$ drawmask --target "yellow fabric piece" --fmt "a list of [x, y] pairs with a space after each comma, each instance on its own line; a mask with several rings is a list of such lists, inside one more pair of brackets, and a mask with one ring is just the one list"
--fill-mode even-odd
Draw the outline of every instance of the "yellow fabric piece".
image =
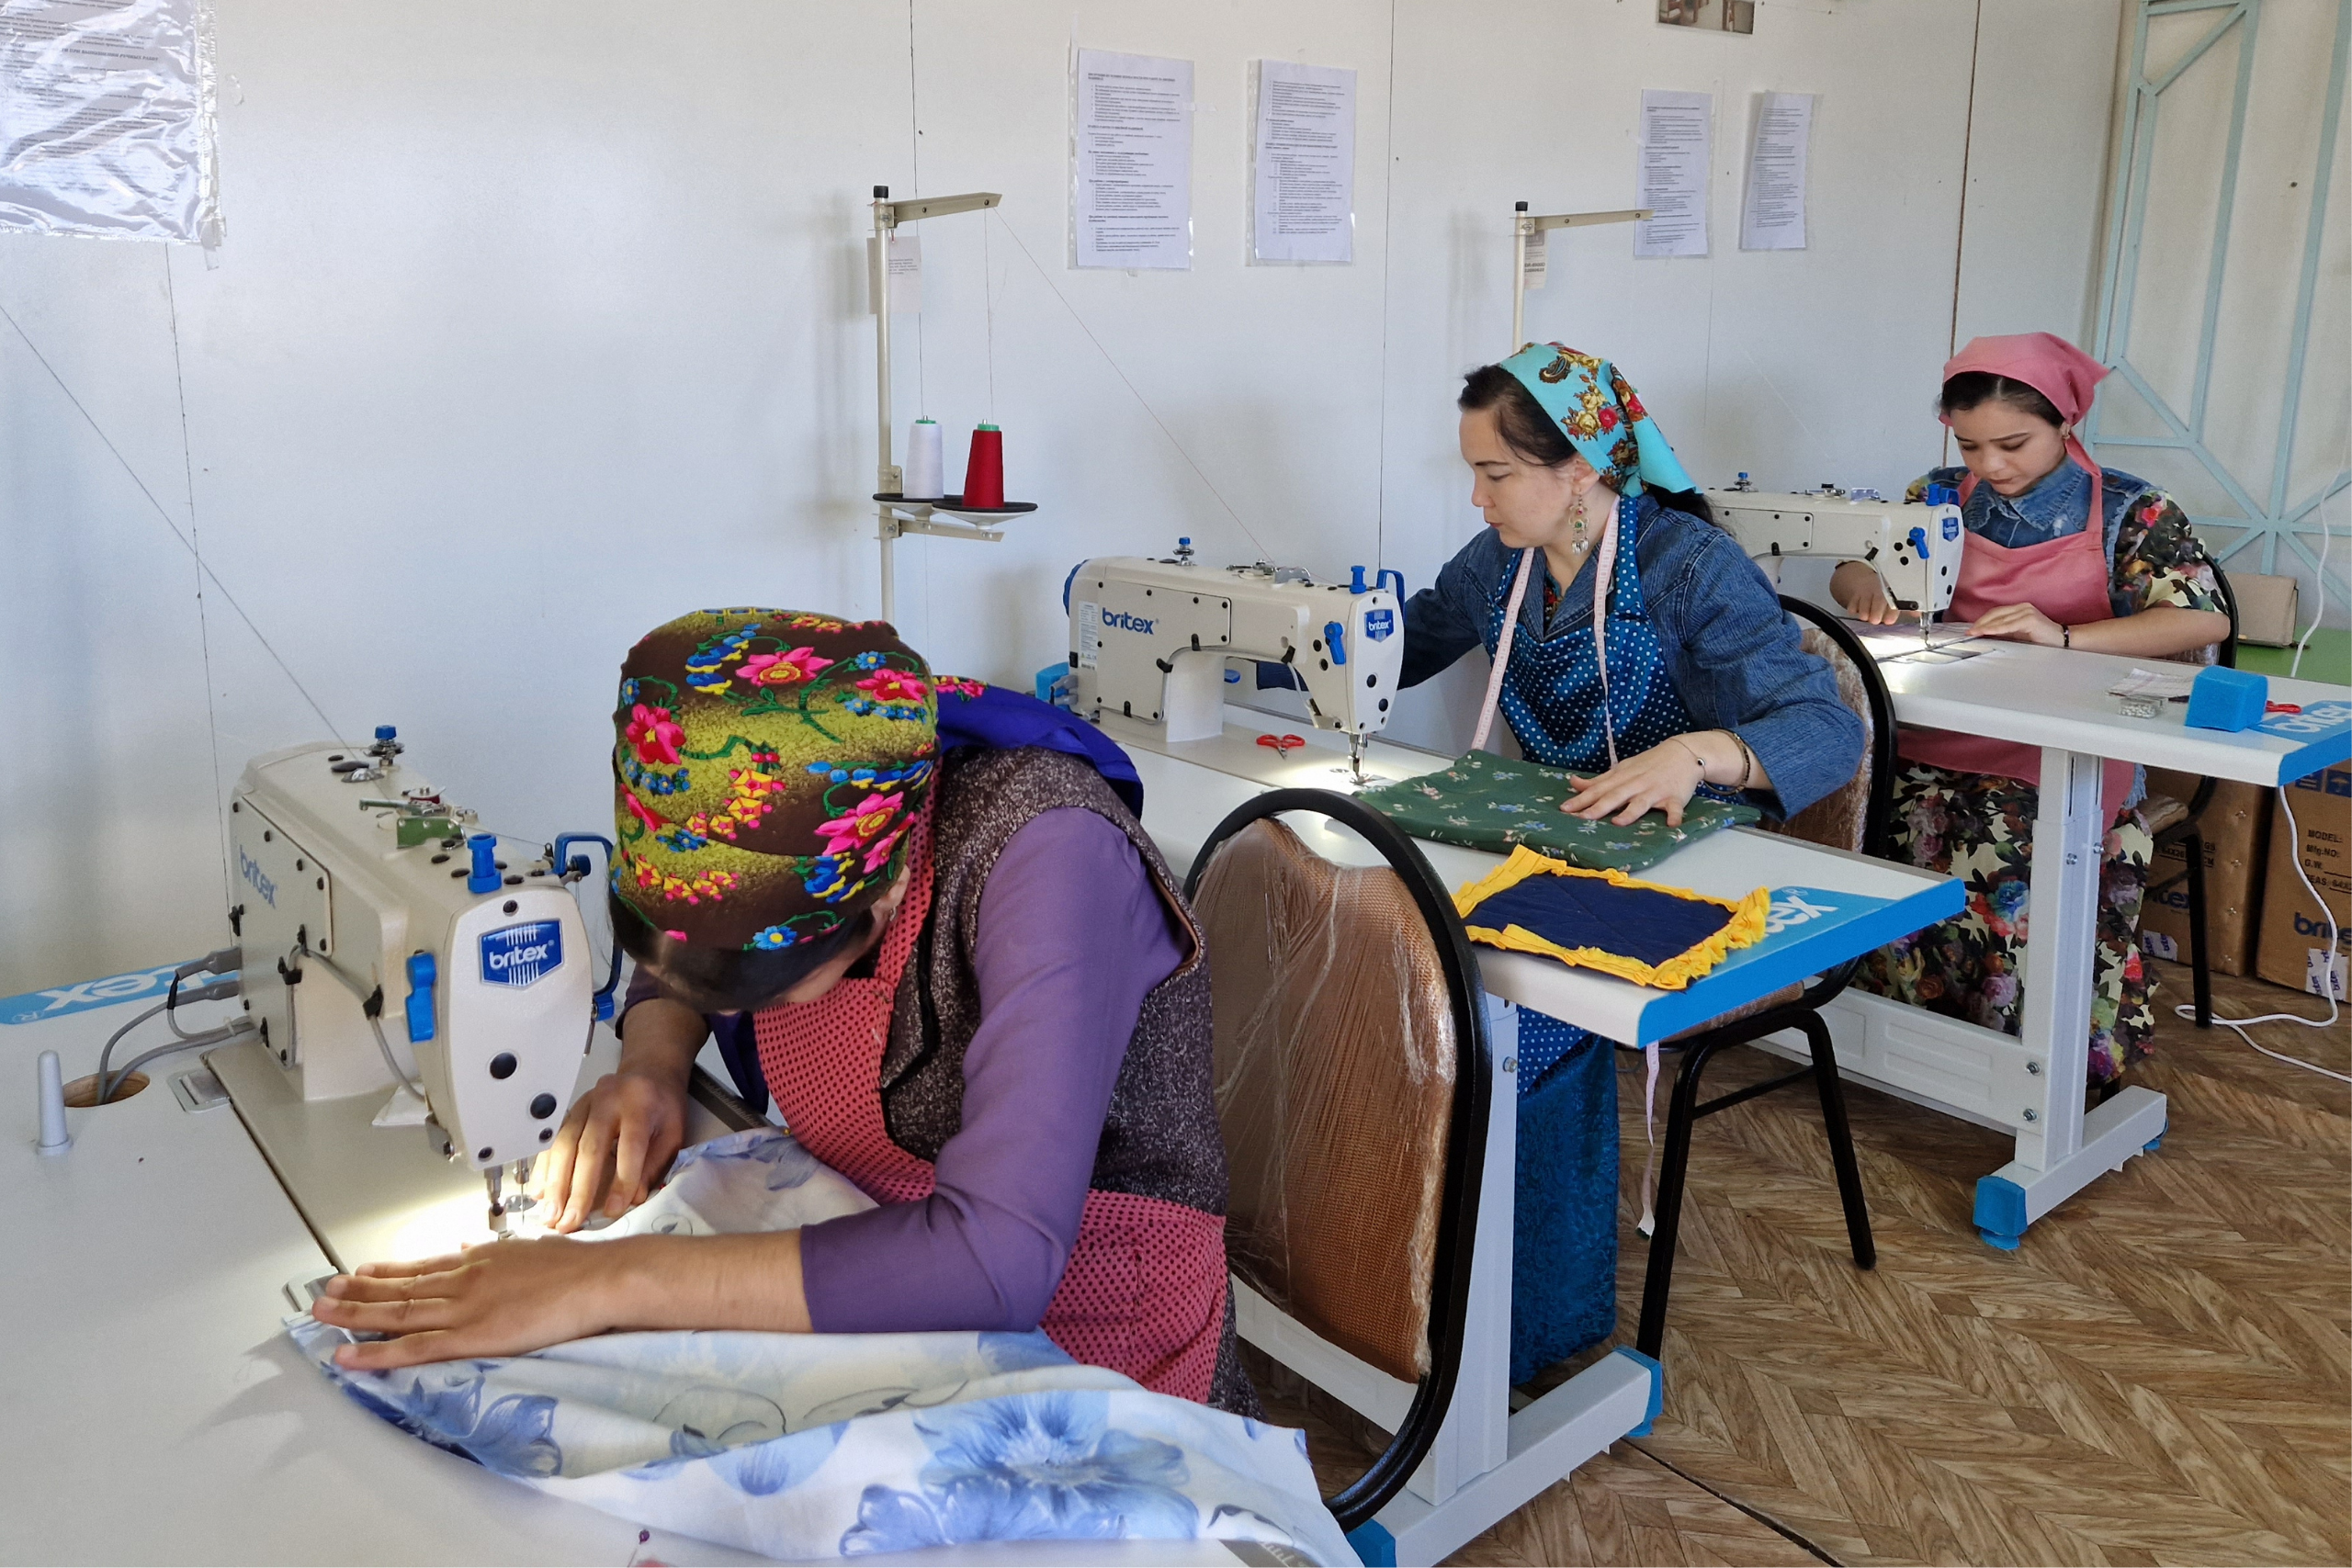
[[[1708, 973], [1734, 950], [1754, 944], [1763, 937], [1770, 908], [1770, 889], [1757, 887], [1736, 903], [1634, 878], [1622, 870], [1578, 868], [1534, 852], [1521, 844], [1498, 868], [1454, 893], [1455, 907], [1470, 939], [1503, 949], [1534, 953], [1656, 988], [1679, 990]], [[1593, 947], [1566, 949], [1514, 924], [1497, 930], [1470, 923], [1477, 905], [1530, 877], [1545, 874], [1592, 878], [1626, 888], [1654, 891], [1693, 901], [1710, 903], [1734, 911], [1726, 925], [1703, 942], [1656, 965]]]

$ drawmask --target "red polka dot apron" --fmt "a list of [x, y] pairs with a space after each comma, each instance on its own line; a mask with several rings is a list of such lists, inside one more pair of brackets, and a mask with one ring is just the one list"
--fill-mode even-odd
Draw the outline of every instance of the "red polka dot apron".
[[[1223, 1218], [1168, 1201], [1127, 1193], [1089, 1190], [1074, 1249], [1040, 1327], [1076, 1359], [1118, 1371], [1157, 1392], [1206, 1403], [1211, 1392], [1227, 1301]], [[899, 986], [930, 915], [933, 879], [929, 807], [912, 829], [911, 881], [903, 905], [883, 937], [872, 977], [844, 979], [815, 1003], [764, 1009], [753, 1021], [762, 1069], [785, 1122], [802, 1145], [881, 1203], [921, 1202], [934, 1190], [935, 1167], [899, 1146], [888, 1134], [879, 1085]]]
[[[2003, 605], [2025, 602], [2061, 625], [2075, 626], [2112, 618], [2098, 472], [2094, 467], [2090, 512], [2083, 530], [2032, 546], [2001, 547], [1972, 532], [1965, 547], [1950, 612], [1953, 619], [1972, 621]], [[1905, 728], [1899, 736], [1898, 750], [1903, 758], [1957, 772], [1993, 774], [2039, 785], [2042, 750], [2035, 746], [1945, 731]], [[2128, 796], [2134, 774], [2133, 764], [2109, 760], [2102, 769], [2102, 809], [2111, 816]], [[1962, 486], [1963, 507], [1976, 479], [1972, 473]]]

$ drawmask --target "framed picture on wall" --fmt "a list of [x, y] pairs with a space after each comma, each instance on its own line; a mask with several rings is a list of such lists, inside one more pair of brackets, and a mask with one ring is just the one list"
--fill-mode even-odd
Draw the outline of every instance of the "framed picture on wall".
[[1740, 34], [1753, 34], [1755, 15], [1755, 0], [1658, 0], [1658, 19], [1660, 24]]

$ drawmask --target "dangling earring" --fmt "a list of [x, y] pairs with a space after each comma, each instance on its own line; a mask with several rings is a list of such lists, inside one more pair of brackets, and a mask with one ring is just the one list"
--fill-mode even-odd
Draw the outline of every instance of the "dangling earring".
[[1586, 543], [1588, 525], [1586, 493], [1579, 491], [1573, 504], [1572, 514], [1576, 543], [1580, 549]]

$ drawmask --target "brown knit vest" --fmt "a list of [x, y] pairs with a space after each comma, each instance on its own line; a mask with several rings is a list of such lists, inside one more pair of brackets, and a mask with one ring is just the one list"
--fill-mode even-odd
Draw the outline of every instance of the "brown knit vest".
[[[975, 961], [982, 893], [1005, 845], [1019, 829], [1047, 811], [1074, 807], [1095, 812], [1124, 832], [1188, 939], [1189, 956], [1147, 995], [1116, 1077], [1089, 1184], [1094, 1190], [1161, 1199], [1222, 1217], [1228, 1190], [1225, 1149], [1214, 1106], [1210, 987], [1204, 935], [1182, 897], [1177, 880], [1139, 822], [1091, 764], [1075, 756], [1033, 748], [1004, 750], [967, 748], [946, 755], [933, 794], [933, 885], [929, 919], [897, 995], [879, 1088], [890, 1140], [917, 1157], [932, 1161], [961, 1126], [964, 1055], [981, 1021]], [[1212, 1404], [1255, 1416], [1258, 1403], [1240, 1367], [1229, 1299]]]

